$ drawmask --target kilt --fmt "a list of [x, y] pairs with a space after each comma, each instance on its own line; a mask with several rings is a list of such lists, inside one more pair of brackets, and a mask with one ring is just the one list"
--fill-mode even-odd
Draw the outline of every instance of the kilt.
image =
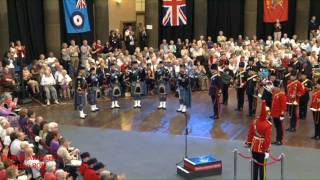
[[186, 88], [188, 89], [181, 87], [178, 88], [179, 94], [179, 98], [180, 104], [182, 104], [188, 107], [189, 109], [191, 106], [192, 96], [191, 89], [190, 87]]

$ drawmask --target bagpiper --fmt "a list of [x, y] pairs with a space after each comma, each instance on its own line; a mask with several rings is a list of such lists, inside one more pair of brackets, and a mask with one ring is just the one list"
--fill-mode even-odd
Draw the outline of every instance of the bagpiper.
[[313, 93], [310, 106], [310, 110], [311, 110], [313, 114], [314, 126], [314, 133], [315, 133], [312, 139], [319, 140], [320, 138], [320, 79], [318, 79], [316, 83], [314, 92]]
[[85, 105], [87, 91], [87, 87], [86, 76], [85, 78], [86, 71], [85, 67], [82, 66], [78, 68], [78, 74], [76, 83], [75, 100], [75, 107], [79, 112], [80, 118], [84, 119], [87, 115], [88, 114], [85, 114], [83, 110]]
[[213, 108], [213, 115], [209, 117], [211, 118], [216, 119], [220, 118], [219, 117], [219, 105], [220, 107], [219, 100], [221, 95], [222, 81], [222, 80], [220, 76], [218, 71], [218, 67], [217, 64], [212, 64], [210, 69], [211, 69], [212, 76], [211, 77], [211, 83], [209, 89], [209, 96], [211, 97]]
[[110, 93], [112, 101], [111, 106], [112, 110], [114, 108], [120, 108], [119, 101], [118, 103], [119, 98], [121, 95], [121, 84], [123, 80], [123, 75], [116, 67], [114, 63], [111, 63], [109, 78], [110, 89], [111, 89]]
[[299, 97], [303, 94], [304, 90], [301, 82], [296, 79], [297, 73], [294, 71], [293, 70], [290, 74], [290, 80], [288, 81], [287, 90], [288, 88], [287, 97], [288, 113], [290, 117], [290, 124], [289, 128], [286, 129], [286, 131], [293, 132], [295, 132], [297, 127], [297, 107], [299, 104]]
[[164, 67], [163, 61], [160, 61], [157, 67], [157, 69], [155, 73], [155, 77], [157, 85], [157, 90], [159, 97], [160, 104], [158, 107], [158, 109], [166, 109], [166, 101], [167, 95], [170, 90], [169, 79], [170, 81], [170, 74], [169, 70]]
[[239, 70], [236, 72], [235, 77], [235, 84], [237, 95], [237, 102], [238, 100], [236, 111], [242, 111], [244, 102], [244, 95], [246, 86], [246, 81], [247, 75], [245, 69], [244, 71], [245, 64], [244, 62], [240, 62], [239, 65]]
[[89, 75], [86, 79], [88, 86], [88, 100], [91, 108], [91, 112], [95, 112], [100, 110], [99, 109], [96, 104], [97, 102], [97, 91], [99, 88], [99, 80], [98, 76], [94, 67], [92, 67], [89, 72]]
[[184, 64], [181, 64], [180, 67], [180, 71], [178, 75], [177, 82], [178, 88], [179, 100], [180, 106], [178, 110], [177, 108], [177, 112], [187, 113], [185, 112], [188, 110], [186, 109], [191, 107], [191, 88], [190, 79], [188, 73]]
[[265, 176], [266, 171], [265, 160], [268, 159], [271, 146], [272, 130], [272, 123], [269, 121], [267, 119], [268, 110], [266, 106], [266, 103], [263, 99], [262, 104], [260, 117], [254, 120], [253, 121], [250, 125], [246, 144], [250, 147], [254, 161], [253, 170], [253, 179], [256, 180], [260, 177], [260, 179], [265, 179], [266, 175]]
[[138, 62], [136, 61], [132, 61], [132, 68], [129, 73], [130, 80], [131, 86], [131, 93], [134, 98], [134, 108], [141, 108], [141, 96], [143, 92], [143, 86], [142, 81], [145, 77], [145, 71], [141, 68], [138, 66]]
[[301, 77], [301, 82], [304, 88], [303, 95], [300, 96], [299, 101], [299, 119], [304, 120], [306, 119], [307, 115], [307, 109], [310, 97], [309, 92], [313, 91], [312, 90], [313, 82], [307, 78], [307, 74], [305, 72], [300, 75]]
[[276, 141], [271, 144], [279, 145], [282, 145], [283, 143], [284, 127], [283, 122], [287, 106], [286, 102], [287, 100], [285, 93], [281, 88], [282, 81], [280, 80], [275, 80], [273, 84], [274, 84], [274, 86], [272, 92], [272, 102], [271, 115], [275, 126], [276, 132]]

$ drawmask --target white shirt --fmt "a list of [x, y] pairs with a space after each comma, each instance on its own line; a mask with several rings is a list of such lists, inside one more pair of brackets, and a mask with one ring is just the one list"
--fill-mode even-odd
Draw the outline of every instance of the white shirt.
[[50, 85], [55, 85], [56, 83], [56, 82], [52, 74], [48, 77], [44, 75], [43, 75], [41, 79], [41, 83], [39, 83], [43, 86]]
[[320, 51], [320, 47], [316, 46], [318, 45], [315, 45], [312, 47], [312, 51], [315, 51], [318, 56]]
[[290, 39], [288, 38], [281, 38], [281, 44], [284, 44], [282, 45], [289, 43], [290, 43]]
[[49, 57], [46, 59], [46, 63], [50, 65], [54, 63], [55, 62], [57, 58], [55, 57]]
[[37, 178], [41, 176], [40, 171], [40, 169], [41, 165], [39, 160], [35, 159], [29, 159], [31, 160], [26, 160], [24, 161], [24, 165], [27, 165], [25, 166], [31, 168], [33, 176], [33, 178]]
[[67, 84], [69, 84], [72, 80], [68, 74], [67, 74], [64, 76], [61, 74], [58, 75], [58, 80], [57, 80], [60, 85]]
[[22, 141], [18, 140], [20, 139], [16, 139], [11, 143], [10, 150], [11, 154], [15, 156], [17, 156], [20, 151], [21, 151], [21, 147], [20, 146]]
[[5, 146], [9, 146], [11, 142], [10, 136], [5, 136], [3, 143]]

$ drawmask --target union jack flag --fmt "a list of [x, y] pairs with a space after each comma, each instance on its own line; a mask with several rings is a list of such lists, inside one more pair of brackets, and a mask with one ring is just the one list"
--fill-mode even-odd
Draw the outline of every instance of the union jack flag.
[[165, 26], [175, 26], [186, 25], [187, 23], [186, 10], [187, 12], [186, 0], [163, 0], [162, 10], [163, 12], [162, 25]]
[[85, 0], [77, 0], [76, 7], [76, 8], [80, 9], [85, 8], [87, 7], [86, 2]]

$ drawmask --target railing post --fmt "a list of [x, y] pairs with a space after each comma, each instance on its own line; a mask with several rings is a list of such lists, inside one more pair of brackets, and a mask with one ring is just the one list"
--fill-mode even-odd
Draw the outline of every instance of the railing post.
[[285, 156], [283, 152], [281, 155], [281, 180], [284, 180], [284, 158]]
[[233, 152], [234, 154], [234, 180], [238, 179], [237, 178], [237, 156], [238, 150], [236, 149], [235, 148]]
[[253, 173], [254, 163], [254, 159], [253, 159], [251, 160], [250, 161], [250, 175], [251, 175], [250, 179], [253, 180], [253, 175], [254, 177]]

